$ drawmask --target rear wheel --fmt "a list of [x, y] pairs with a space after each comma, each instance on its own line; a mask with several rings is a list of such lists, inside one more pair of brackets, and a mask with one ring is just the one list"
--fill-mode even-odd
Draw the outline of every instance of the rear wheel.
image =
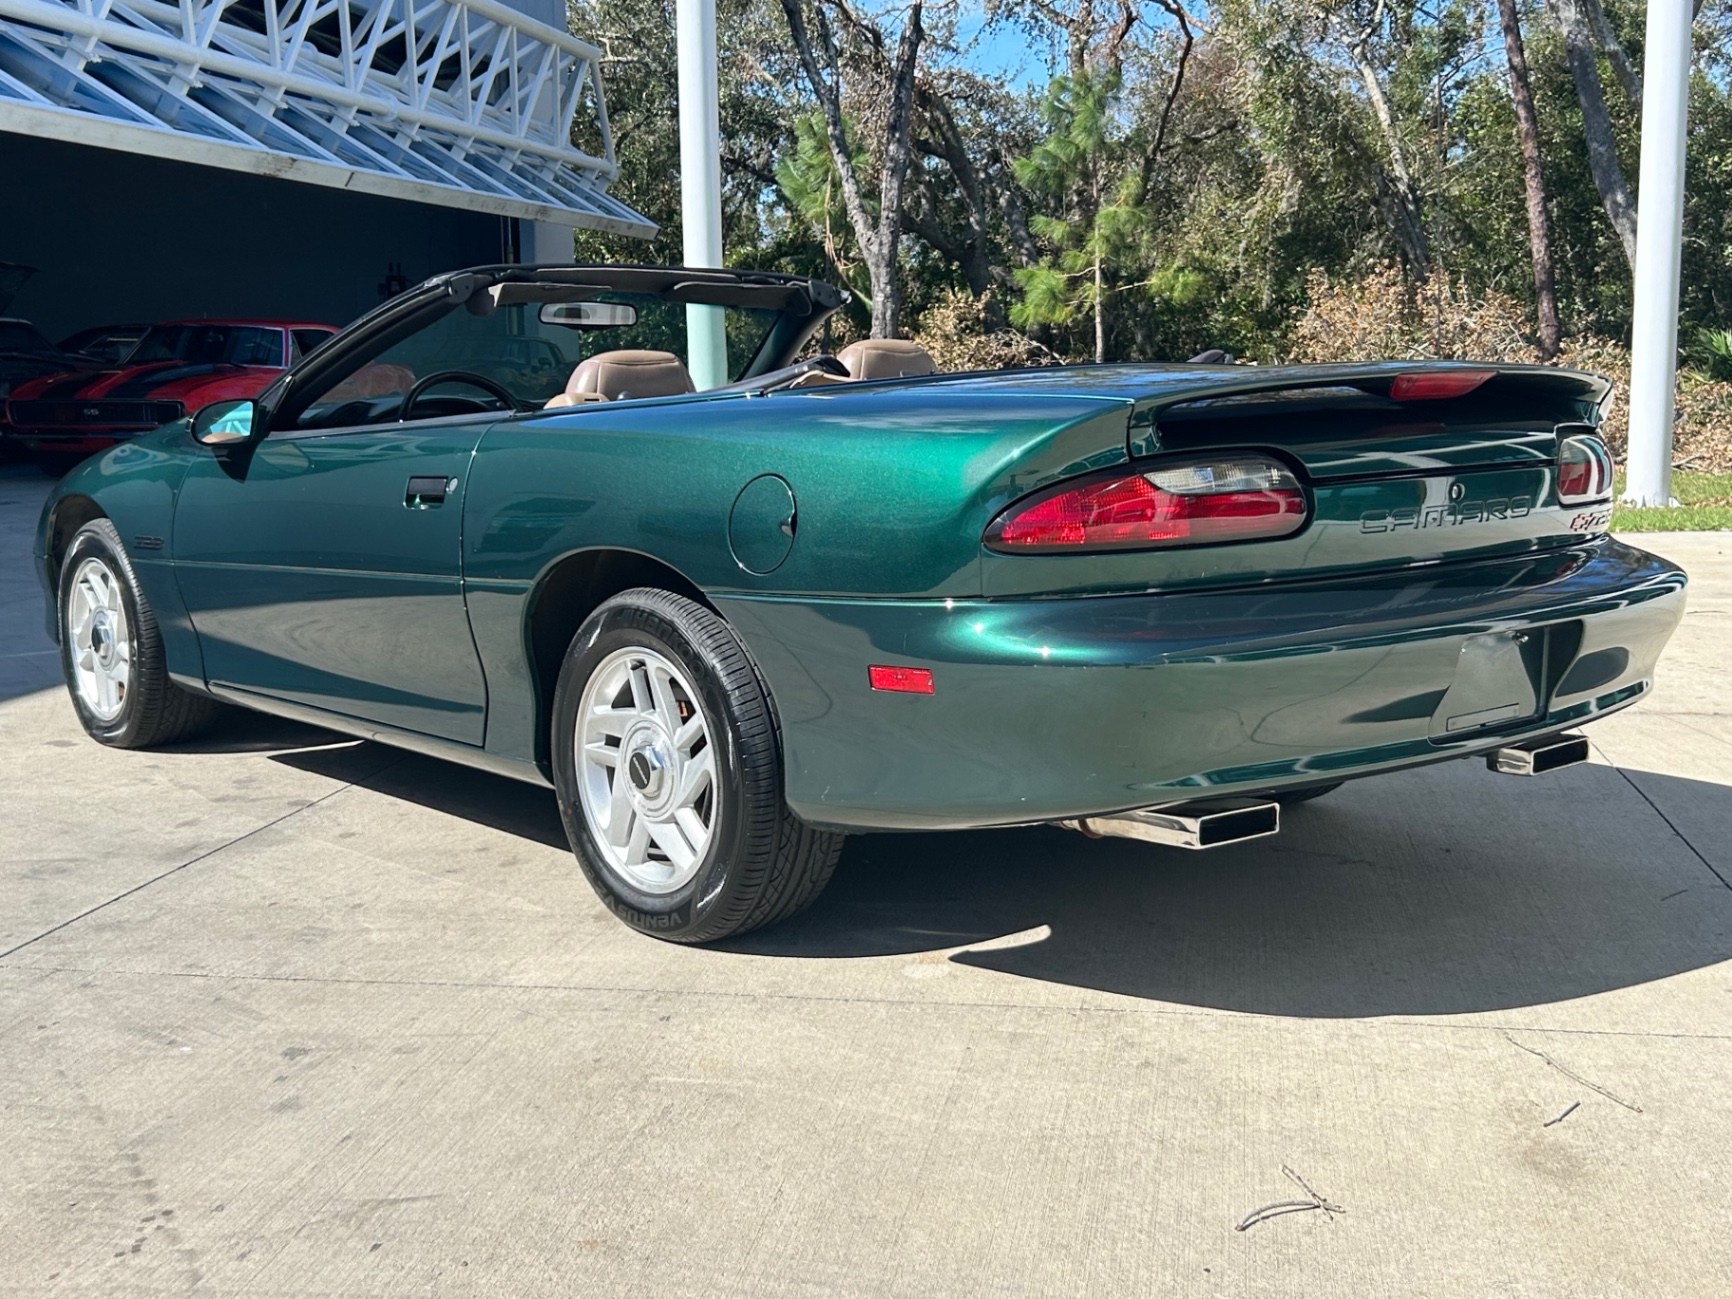
[[157, 623], [113, 525], [103, 517], [85, 524], [74, 536], [61, 563], [59, 586], [60, 649], [64, 675], [79, 721], [93, 738], [112, 747], [141, 748], [173, 743], [201, 729], [219, 710], [215, 701], [182, 690], [170, 680]]
[[598, 895], [628, 926], [685, 944], [718, 940], [784, 919], [813, 902], [833, 872], [844, 836], [814, 829], [794, 816], [783, 803], [779, 730], [766, 688], [744, 647], [721, 617], [690, 599], [646, 587], [625, 592], [600, 606], [574, 637], [563, 664], [554, 700], [553, 767], [562, 816], [576, 857]]

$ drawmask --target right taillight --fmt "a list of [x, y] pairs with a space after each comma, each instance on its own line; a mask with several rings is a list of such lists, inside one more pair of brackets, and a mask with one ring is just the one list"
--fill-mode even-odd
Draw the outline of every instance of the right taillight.
[[1612, 495], [1614, 466], [1612, 456], [1598, 436], [1583, 434], [1560, 438], [1557, 461], [1559, 502], [1563, 505], [1572, 506], [1608, 500]]
[[1155, 548], [1277, 538], [1297, 532], [1306, 524], [1309, 508], [1304, 491], [1291, 471], [1279, 462], [1263, 456], [1239, 455], [1165, 464], [1136, 473], [1118, 473], [1069, 482], [1020, 501], [1002, 513], [987, 530], [983, 539], [988, 548], [1004, 553], [1074, 553]]

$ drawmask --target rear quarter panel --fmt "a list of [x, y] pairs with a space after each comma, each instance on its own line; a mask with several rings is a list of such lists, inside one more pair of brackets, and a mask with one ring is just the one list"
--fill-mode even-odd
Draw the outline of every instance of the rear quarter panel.
[[[526, 631], [537, 588], [563, 559], [590, 549], [621, 549], [652, 556], [710, 594], [966, 597], [980, 594], [980, 536], [987, 522], [1007, 501], [1063, 476], [1126, 461], [1128, 402], [1049, 394], [931, 398], [910, 385], [887, 384], [748, 397], [740, 395], [575, 408], [506, 421], [491, 428], [478, 449], [464, 501], [464, 587], [489, 689], [488, 750], [531, 758], [542, 701], [536, 699]], [[750, 573], [734, 559], [728, 520], [742, 488], [765, 473], [786, 480], [798, 506], [795, 535], [786, 559], [769, 574]]]

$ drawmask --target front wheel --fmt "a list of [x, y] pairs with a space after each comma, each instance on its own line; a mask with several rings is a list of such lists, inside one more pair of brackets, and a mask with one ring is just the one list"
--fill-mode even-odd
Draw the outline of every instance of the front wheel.
[[111, 747], [141, 748], [167, 744], [188, 737], [207, 723], [220, 707], [214, 701], [182, 690], [171, 681], [156, 620], [113, 525], [104, 517], [85, 524], [74, 536], [61, 563], [58, 600], [62, 667], [79, 721], [90, 736]]
[[789, 812], [783, 800], [779, 730], [764, 682], [744, 647], [721, 617], [696, 602], [665, 591], [643, 588], [621, 593], [600, 606], [574, 637], [562, 666], [555, 695], [552, 759], [562, 817], [577, 860], [604, 903], [629, 926], [655, 936], [687, 944], [714, 941], [776, 922], [802, 909], [818, 896], [834, 870], [844, 836], [814, 829]]

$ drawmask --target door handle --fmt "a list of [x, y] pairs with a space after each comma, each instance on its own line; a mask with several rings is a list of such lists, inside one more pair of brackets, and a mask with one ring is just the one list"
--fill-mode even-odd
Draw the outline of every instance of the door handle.
[[407, 483], [404, 503], [407, 508], [422, 509], [437, 507], [443, 504], [448, 493], [456, 489], [457, 479], [443, 476], [410, 476]]

